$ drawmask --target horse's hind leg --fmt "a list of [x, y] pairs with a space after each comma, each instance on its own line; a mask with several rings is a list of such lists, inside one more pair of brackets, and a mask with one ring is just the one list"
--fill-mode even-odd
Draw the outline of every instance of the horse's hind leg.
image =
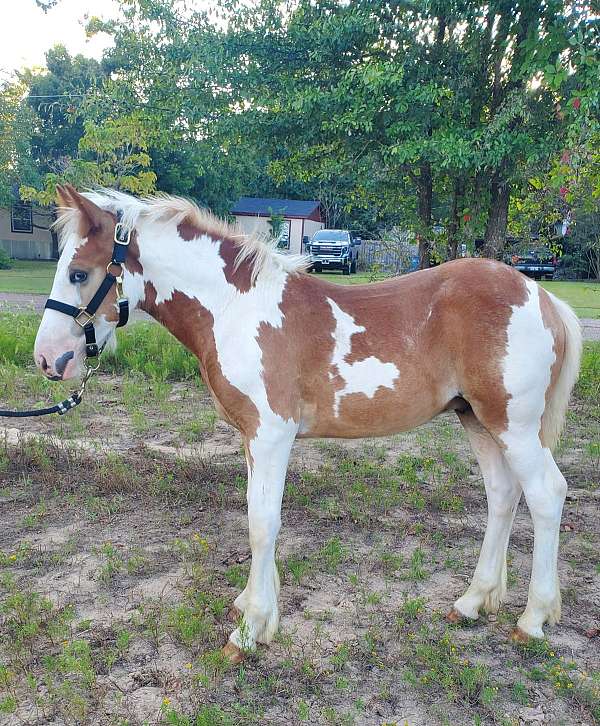
[[454, 610], [448, 617], [455, 620], [460, 615], [473, 619], [477, 618], [481, 607], [487, 612], [496, 612], [505, 596], [507, 575], [506, 556], [510, 533], [515, 514], [521, 494], [521, 488], [506, 461], [501, 448], [491, 435], [479, 422], [472, 411], [457, 414], [466, 431], [478, 461], [484, 480], [488, 505], [488, 521], [479, 558], [472, 581], [464, 595], [454, 603]]
[[562, 509], [567, 490], [566, 481], [556, 464], [549, 449], [541, 446], [537, 430], [507, 437], [505, 457], [512, 471], [521, 483], [534, 525], [534, 543], [533, 560], [527, 605], [517, 624], [516, 637], [531, 636], [541, 638], [543, 634], [542, 627], [547, 620], [552, 625], [561, 618], [561, 600], [557, 564], [560, 524]]

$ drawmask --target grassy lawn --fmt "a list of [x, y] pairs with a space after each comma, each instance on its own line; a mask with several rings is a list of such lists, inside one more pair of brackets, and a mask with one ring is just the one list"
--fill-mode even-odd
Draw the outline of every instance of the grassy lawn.
[[7, 270], [0, 270], [0, 292], [27, 293], [49, 294], [56, 269], [56, 262], [52, 261], [35, 261], [13, 260], [11, 269]]
[[541, 283], [544, 288], [567, 302], [572, 306], [579, 317], [584, 318], [592, 318], [596, 319], [600, 318], [600, 282], [594, 282], [546, 281]]

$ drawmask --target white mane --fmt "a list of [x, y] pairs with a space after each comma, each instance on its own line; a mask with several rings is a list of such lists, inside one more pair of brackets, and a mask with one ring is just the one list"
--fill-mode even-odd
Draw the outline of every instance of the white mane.
[[[200, 208], [197, 204], [184, 198], [160, 193], [142, 198], [137, 198], [120, 191], [105, 188], [82, 193], [85, 197], [104, 210], [114, 213], [120, 212], [125, 226], [133, 230], [141, 220], [153, 221], [168, 220], [176, 226], [186, 221], [215, 240], [228, 239], [233, 241], [239, 248], [235, 263], [236, 268], [246, 260], [252, 265], [251, 278], [253, 282], [263, 270], [273, 265], [288, 272], [296, 272], [305, 270], [308, 263], [307, 257], [303, 255], [286, 255], [277, 251], [270, 240], [257, 234], [249, 235], [243, 232], [238, 225], [229, 223], [217, 217], [208, 210]], [[55, 224], [56, 228], [62, 231], [61, 240], [65, 237], [65, 233], [74, 231], [78, 224], [80, 212], [75, 208], [61, 208], [62, 213]]]

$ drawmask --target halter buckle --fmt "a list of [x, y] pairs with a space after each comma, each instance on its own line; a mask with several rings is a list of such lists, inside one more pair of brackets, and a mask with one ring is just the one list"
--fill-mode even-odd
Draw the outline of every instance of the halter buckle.
[[114, 235], [114, 242], [119, 245], [128, 246], [130, 241], [131, 230], [126, 228], [122, 222], [116, 222], [115, 226]]
[[80, 311], [74, 319], [77, 324], [83, 329], [87, 325], [95, 318], [95, 314], [91, 314], [87, 311], [85, 307], [81, 307]]

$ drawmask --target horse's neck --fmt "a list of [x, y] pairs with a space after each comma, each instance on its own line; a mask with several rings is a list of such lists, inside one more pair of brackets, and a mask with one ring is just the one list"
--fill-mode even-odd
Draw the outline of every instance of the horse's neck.
[[143, 278], [143, 291], [140, 291], [138, 305], [165, 326], [187, 347], [199, 357], [206, 358], [218, 353], [226, 346], [234, 346], [241, 337], [254, 336], [261, 322], [279, 323], [280, 312], [279, 307], [288, 274], [275, 266], [259, 274], [256, 280], [252, 279], [252, 261], [246, 260], [236, 267], [235, 262], [239, 247], [233, 240], [215, 240], [204, 236], [198, 239], [186, 240], [174, 232], [169, 239], [165, 239], [164, 231], [160, 236], [150, 228], [139, 234], [139, 260]]
[[[212, 310], [227, 303], [227, 299], [250, 277], [250, 263], [246, 262], [236, 269], [235, 258], [239, 249], [232, 240], [217, 240], [198, 231], [198, 238], [183, 239], [176, 228], [165, 230], [148, 225], [139, 231], [138, 250], [139, 265], [145, 287], [143, 291], [138, 289], [134, 294], [138, 299], [134, 301], [143, 309], [159, 306], [174, 299], [175, 293], [195, 301]], [[148, 296], [147, 290], [149, 286], [157, 294]]]

